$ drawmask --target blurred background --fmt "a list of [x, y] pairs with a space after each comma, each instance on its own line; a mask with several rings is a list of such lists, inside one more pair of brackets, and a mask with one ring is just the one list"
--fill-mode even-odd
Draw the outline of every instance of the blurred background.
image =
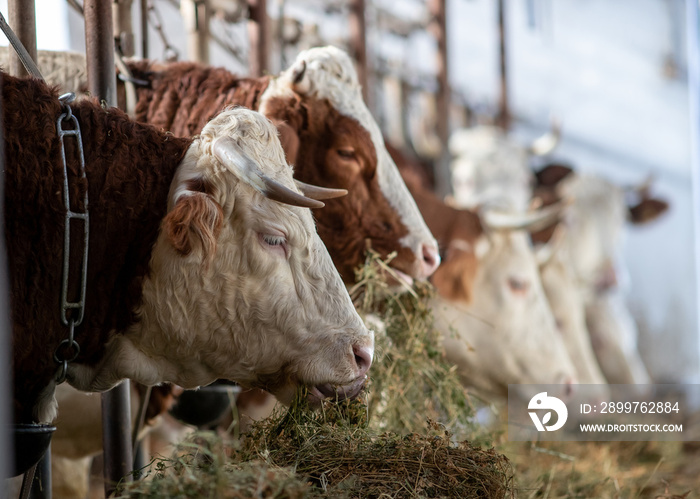
[[[333, 43], [364, 60], [366, 100], [388, 139], [435, 165], [438, 189], [448, 194], [445, 139], [453, 129], [495, 122], [506, 126], [513, 139], [525, 145], [548, 129], [553, 118], [562, 123], [562, 141], [549, 159], [567, 162], [582, 172], [593, 172], [622, 185], [638, 184], [653, 174], [655, 195], [670, 202], [670, 210], [658, 220], [638, 228], [627, 224], [619, 272], [628, 303], [639, 328], [639, 349], [655, 382], [700, 382], [700, 341], [698, 313], [698, 259], [700, 188], [698, 159], [697, 2], [693, 0], [458, 0], [423, 2], [415, 0], [268, 0], [265, 6], [268, 22], [265, 72], [275, 74], [288, 66], [300, 49]], [[197, 1], [153, 0], [143, 3], [148, 13], [147, 44], [142, 44], [140, 0], [133, 0], [134, 54], [155, 59], [192, 59], [191, 30]], [[249, 45], [248, 4], [222, 0], [209, 2], [207, 42], [199, 58], [244, 75], [250, 74], [255, 53]], [[36, 0], [38, 49], [85, 51], [83, 20], [69, 1]], [[439, 95], [445, 95], [440, 76], [449, 81], [448, 113], [442, 112]], [[446, 23], [443, 32], [434, 15], [444, 4]], [[438, 40], [445, 35], [447, 64], [443, 65]], [[7, 0], [2, 0], [0, 8], [7, 13]], [[364, 23], [358, 27], [358, 11]]]

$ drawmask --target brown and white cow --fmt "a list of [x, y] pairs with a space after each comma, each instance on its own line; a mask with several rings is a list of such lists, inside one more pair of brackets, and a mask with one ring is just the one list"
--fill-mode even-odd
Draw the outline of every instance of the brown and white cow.
[[[86, 187], [89, 193], [90, 229], [85, 321], [74, 330], [81, 352], [68, 369], [68, 381], [80, 390], [102, 391], [127, 377], [148, 385], [168, 381], [191, 388], [224, 378], [269, 390], [283, 401], [290, 401], [297, 386], [308, 385], [312, 397], [320, 398], [336, 390], [350, 397], [359, 391], [373, 357], [373, 336], [356, 312], [343, 283], [315, 229], [308, 206], [323, 206], [299, 193], [274, 128], [264, 116], [246, 109], [224, 111], [207, 125], [196, 139], [183, 139], [131, 120], [118, 109], [104, 109], [94, 100], [85, 99], [71, 105], [82, 131], [87, 181], [79, 180], [77, 161], [69, 160], [68, 184], [77, 210]], [[62, 110], [55, 91], [36, 79], [21, 80], [2, 73], [6, 197], [5, 220], [13, 325], [14, 417], [17, 422], [50, 421], [55, 417], [55, 378], [58, 366], [53, 358], [55, 348], [69, 335], [59, 316], [64, 229], [63, 174], [56, 122]], [[76, 147], [67, 140], [67, 156], [75, 159]], [[70, 281], [79, 267], [77, 255], [71, 263]]]
[[577, 380], [577, 373], [563, 342], [541, 285], [537, 260], [529, 239], [528, 228], [550, 224], [559, 214], [559, 208], [517, 216], [487, 210], [480, 213], [448, 206], [421, 185], [407, 170], [405, 179], [426, 221], [445, 252], [443, 262], [431, 279], [440, 295], [433, 304], [436, 326], [442, 335], [446, 358], [456, 365], [464, 384], [489, 397], [502, 397], [507, 395], [509, 384], [562, 384], [562, 396], [570, 395]]
[[[473, 208], [479, 206], [495, 206], [515, 213], [527, 211], [533, 197], [533, 189], [536, 184], [535, 175], [528, 164], [532, 155], [540, 156], [551, 152], [559, 141], [559, 127], [554, 123], [552, 130], [536, 140], [528, 147], [521, 146], [497, 127], [483, 126], [455, 132], [451, 138], [451, 148], [457, 155], [452, 164], [452, 172], [455, 205], [464, 208]], [[545, 246], [537, 250], [542, 285], [570, 356], [576, 366], [580, 383], [595, 385], [586, 391], [592, 397], [591, 404], [605, 398], [608, 390], [594, 354], [585, 320], [585, 306], [580, 285], [571, 269], [571, 253], [559, 243]], [[568, 231], [560, 230], [560, 235], [565, 238]], [[549, 235], [556, 225], [551, 225]], [[555, 196], [552, 201], [561, 199]]]
[[384, 257], [395, 251], [397, 255], [390, 263], [405, 281], [427, 278], [439, 265], [437, 245], [421, 216], [384, 144], [379, 128], [364, 102], [356, 72], [350, 58], [344, 51], [329, 46], [302, 51], [290, 68], [273, 78], [247, 79], [237, 77], [226, 70], [189, 63], [164, 64], [145, 61], [132, 62], [128, 64], [135, 78], [146, 81], [148, 85], [137, 88], [136, 119], [164, 128], [179, 136], [193, 136], [213, 116], [227, 106], [240, 105], [259, 110], [277, 125], [288, 160], [295, 168], [295, 178], [316, 185], [346, 189], [349, 194], [345, 197], [328, 201], [324, 210], [316, 213], [318, 231], [345, 282], [355, 282], [354, 270], [363, 263], [368, 245]]

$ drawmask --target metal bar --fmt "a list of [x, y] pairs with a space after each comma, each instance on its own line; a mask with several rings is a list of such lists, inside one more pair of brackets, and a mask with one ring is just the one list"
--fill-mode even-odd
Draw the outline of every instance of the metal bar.
[[149, 42], [148, 27], [148, 0], [140, 0], [140, 7], [141, 29], [141, 56], [144, 60], [148, 58], [148, 46]]
[[181, 0], [180, 5], [180, 11], [185, 25], [185, 29], [187, 33], [187, 46], [188, 58], [193, 61], [200, 62], [205, 64], [209, 62], [209, 11], [207, 2], [200, 0]]
[[249, 10], [248, 35], [249, 39], [249, 70], [251, 78], [264, 75], [269, 70], [268, 55], [268, 19], [265, 0], [248, 0]]
[[88, 87], [91, 94], [106, 102], [110, 106], [116, 106], [116, 83], [114, 59], [114, 46], [112, 16], [112, 0], [86, 0], [84, 4], [86, 48], [86, 59], [88, 74]]
[[498, 0], [498, 12], [499, 56], [499, 77], [500, 85], [499, 108], [497, 119], [498, 125], [505, 130], [509, 129], [511, 119], [508, 96], [507, 61], [506, 36], [505, 15], [505, 9], [504, 0]]
[[110, 496], [120, 481], [131, 481], [131, 472], [133, 468], [133, 451], [131, 441], [130, 380], [126, 380], [108, 392], [104, 393], [102, 398], [103, 440], [105, 490], [106, 498]]
[[51, 447], [50, 443], [46, 451], [46, 452], [39, 462], [36, 470], [34, 479], [32, 483], [31, 496], [32, 499], [52, 499], [52, 493], [51, 456]]
[[[36, 25], [35, 4], [34, 0], [8, 0], [8, 13], [9, 23], [26, 49], [33, 61], [37, 61]], [[28, 75], [18, 56], [11, 50], [10, 61], [10, 74], [20, 77]]]
[[135, 54], [134, 31], [133, 33], [132, 14], [131, 16], [133, 0], [113, 0], [112, 9], [113, 7], [113, 31], [115, 38], [115, 44], [123, 56], [130, 57]]
[[441, 147], [441, 153], [435, 164], [435, 178], [437, 194], [441, 197], [451, 193], [451, 187], [449, 165], [449, 153], [447, 147], [449, 136], [450, 94], [448, 71], [448, 43], [446, 29], [446, 0], [429, 0], [429, 7], [431, 18], [430, 24], [431, 30], [437, 42], [437, 81], [438, 87], [436, 97], [436, 120], [437, 134]]
[[[14, 464], [11, 460], [14, 455], [13, 442], [10, 433], [10, 427], [12, 420], [11, 407], [13, 407], [11, 386], [13, 377], [11, 367], [11, 350], [12, 332], [9, 307], [10, 299], [8, 279], [8, 265], [6, 251], [5, 231], [0, 231], [0, 449], [6, 449], [0, 453], [0, 477], [9, 477]], [[5, 158], [3, 120], [0, 120], [0, 221], [5, 221]], [[4, 103], [0, 92], [0, 116], [3, 116], [3, 109]], [[0, 80], [0, 90], [2, 83]]]
[[26, 71], [33, 76], [43, 80], [43, 78], [39, 70], [34, 61], [20, 40], [5, 20], [1, 12], [0, 15], [0, 28], [7, 38], [10, 44], [16, 53], [10, 53], [11, 56], [17, 56]]
[[[88, 76], [88, 88], [91, 94], [104, 101], [110, 106], [117, 105], [114, 57], [114, 45], [112, 15], [112, 0], [85, 0], [84, 6], [85, 22], [86, 49]], [[123, 480], [129, 480], [133, 461], [131, 444], [129, 382], [125, 381], [112, 390], [102, 395], [102, 409], [105, 493], [107, 498], [115, 489], [116, 484]]]
[[363, 97], [366, 103], [368, 98], [367, 52], [366, 49], [366, 29], [365, 6], [365, 0], [349, 0], [349, 40], [351, 55], [355, 61], [359, 82], [362, 87]]

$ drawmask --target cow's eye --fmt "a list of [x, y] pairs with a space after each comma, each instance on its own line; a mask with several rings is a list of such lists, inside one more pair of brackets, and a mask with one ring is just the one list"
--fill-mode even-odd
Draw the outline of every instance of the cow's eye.
[[262, 233], [258, 233], [259, 240], [263, 247], [274, 253], [276, 253], [285, 258], [288, 256], [287, 249], [287, 240], [283, 235], [277, 234]]
[[355, 157], [355, 150], [352, 148], [339, 148], [341, 149], [337, 149], [337, 154], [341, 157], [347, 159], [354, 159]]
[[263, 235], [262, 234], [262, 238], [265, 243], [271, 246], [280, 246], [284, 245], [285, 241], [284, 237], [281, 236]]
[[508, 279], [508, 285], [512, 293], [519, 295], [524, 295], [528, 293], [529, 287], [529, 283], [525, 280], [512, 277]]

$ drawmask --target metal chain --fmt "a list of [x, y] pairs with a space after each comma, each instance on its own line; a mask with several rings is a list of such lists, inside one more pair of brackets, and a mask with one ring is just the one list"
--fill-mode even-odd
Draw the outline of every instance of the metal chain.
[[148, 1], [148, 21], [158, 34], [164, 46], [163, 60], [169, 62], [177, 61], [179, 58], [179, 51], [170, 44], [165, 34], [163, 27], [163, 22], [159, 12], [155, 7], [152, 1]]
[[[65, 137], [75, 137], [77, 146], [80, 168], [79, 177], [87, 182], [82, 139], [78, 119], [73, 115], [69, 102], [75, 99], [75, 94], [71, 93], [60, 96], [63, 107], [63, 112], [57, 120], [57, 133], [60, 141], [64, 180], [64, 203], [66, 211], [64, 230], [64, 250], [61, 298], [61, 320], [64, 325], [69, 327], [69, 334], [68, 338], [60, 342], [54, 353], [54, 360], [60, 364], [56, 378], [56, 383], [60, 384], [66, 380], [68, 363], [74, 361], [80, 353], [80, 348], [74, 337], [74, 329], [82, 323], [84, 317], [87, 275], [89, 230], [88, 191], [86, 187], [83, 199], [83, 212], [75, 212], [71, 210], [68, 180], [68, 170], [65, 152]], [[78, 302], [68, 302], [68, 286], [71, 250], [70, 235], [71, 222], [73, 218], [83, 220], [83, 248], [80, 284], [80, 297]], [[73, 128], [69, 129], [63, 129], [64, 121]], [[73, 314], [68, 314], [68, 310], [76, 310]]]

